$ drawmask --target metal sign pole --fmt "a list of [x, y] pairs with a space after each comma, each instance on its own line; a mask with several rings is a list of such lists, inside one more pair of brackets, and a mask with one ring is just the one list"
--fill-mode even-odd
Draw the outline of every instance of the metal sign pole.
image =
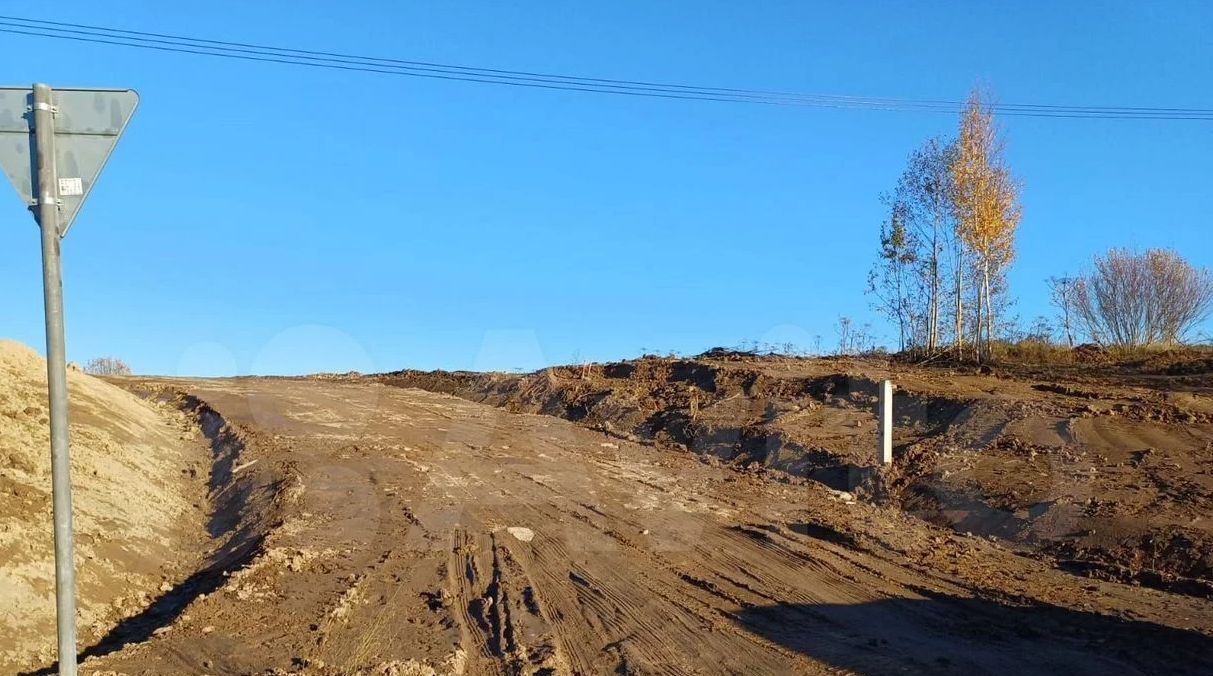
[[61, 237], [54, 146], [54, 111], [51, 87], [36, 83], [33, 88], [33, 116], [36, 153], [36, 214], [41, 233], [45, 314], [53, 497], [58, 653], [59, 675], [75, 676], [77, 672], [76, 653], [76, 614], [70, 472], [68, 408], [60, 249]]

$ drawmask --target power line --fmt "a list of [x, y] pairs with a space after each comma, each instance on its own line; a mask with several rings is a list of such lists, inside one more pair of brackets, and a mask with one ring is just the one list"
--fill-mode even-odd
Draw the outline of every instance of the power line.
[[[952, 101], [927, 101], [782, 93], [757, 90], [727, 89], [566, 76], [456, 66], [255, 45], [83, 25], [15, 18], [28, 23], [50, 24], [51, 28], [0, 21], [0, 32], [247, 60], [419, 77], [602, 93], [609, 93], [670, 98], [843, 108], [873, 108], [893, 110], [920, 110], [955, 113], [962, 104]], [[1004, 114], [1044, 117], [1067, 117], [1153, 119], [1213, 119], [1213, 111], [1194, 109], [1098, 108], [1003, 104], [995, 107]], [[162, 39], [113, 35], [109, 33], [155, 36]], [[241, 47], [208, 47], [197, 42]], [[74, 26], [85, 30], [64, 29], [57, 26]], [[421, 68], [410, 64], [427, 64]]]
[[[960, 101], [907, 99], [811, 94], [750, 89], [710, 87], [632, 80], [581, 77], [547, 73], [486, 68], [356, 55], [352, 54], [270, 46], [0, 15], [0, 32], [19, 35], [249, 61], [391, 75], [568, 91], [675, 99], [826, 108], [956, 113], [964, 106]], [[1213, 109], [1140, 107], [1066, 106], [1035, 104], [995, 104], [990, 107], [1000, 114], [1011, 116], [1089, 119], [1213, 120]]]
[[[579, 84], [595, 84], [610, 87], [629, 85], [651, 88], [688, 90], [698, 93], [769, 98], [788, 98], [840, 104], [881, 105], [925, 107], [945, 107], [952, 113], [963, 104], [957, 101], [904, 99], [808, 94], [763, 90], [709, 87], [640, 81], [567, 76], [544, 73], [483, 68], [366, 56], [198, 38], [169, 34], [111, 28], [71, 23], [0, 16], [0, 19], [58, 27], [84, 29], [94, 36], [98, 32], [139, 36], [131, 39], [164, 38], [153, 41], [176, 45], [184, 42], [217, 45], [219, 49], [230, 48], [242, 48], [234, 51], [257, 53], [274, 52], [301, 56], [313, 60], [360, 64], [393, 65], [400, 67], [419, 67], [449, 72], [508, 78], [538, 78], [543, 80]], [[1063, 106], [1033, 104], [1000, 104], [999, 109], [1092, 113], [1158, 114], [1163, 113], [1213, 114], [1213, 109], [1166, 108]]]
[[[0, 28], [0, 32], [31, 36], [44, 37], [101, 44], [135, 47], [160, 51], [212, 56], [251, 61], [307, 66], [372, 73], [402, 75], [473, 82], [539, 87], [545, 87], [540, 84], [525, 84], [506, 81], [460, 77], [452, 77], [360, 67], [349, 67], [330, 64], [319, 64], [283, 59], [236, 55], [192, 49], [167, 47], [128, 43], [98, 39], [92, 39], [53, 34], [49, 34]], [[601, 90], [551, 86], [545, 88], [580, 91], [627, 94], [632, 92], [620, 91], [608, 92]], [[733, 99], [722, 98], [716, 99], [694, 96], [667, 96], [667, 98], [681, 98], [728, 101]], [[663, 96], [655, 93], [648, 96]]]
[[[946, 112], [954, 112], [952, 103], [918, 102], [806, 95], [719, 88], [698, 88], [686, 85], [674, 85], [588, 78], [432, 64], [421, 66], [380, 63], [419, 64], [425, 63], [342, 55], [332, 58], [288, 55], [284, 52], [306, 52], [274, 47], [214, 48], [193, 43], [219, 42], [194, 38], [155, 39], [135, 38], [78, 30], [50, 29], [0, 21], [0, 26], [34, 28], [38, 30], [17, 30], [0, 28], [0, 32], [70, 40], [257, 61], [303, 65], [386, 74], [408, 75], [484, 83], [523, 85], [543, 88], [606, 93], [644, 94], [669, 98], [686, 98], [721, 101], [744, 101], [769, 104], [812, 105], [827, 107], [888, 107], [893, 104], [926, 108], [947, 105]], [[116, 29], [99, 29], [114, 32], [135, 33]], [[314, 54], [332, 54], [323, 52], [310, 52]], [[241, 45], [246, 43], [223, 43]]]
[[[87, 29], [83, 31], [63, 31], [85, 35], [111, 37], [142, 36], [130, 39], [174, 45], [197, 43], [237, 48], [229, 51], [256, 54], [292, 55], [313, 61], [393, 67], [414, 70], [558, 84], [612, 88], [639, 89], [643, 91], [681, 91], [698, 95], [761, 98], [792, 99], [824, 104], [934, 107], [944, 106], [951, 113], [959, 105], [955, 102], [941, 101], [915, 101], [827, 95], [816, 95], [746, 89], [707, 87], [640, 81], [577, 77], [534, 72], [481, 68], [427, 62], [359, 56], [348, 54], [276, 47], [110, 28], [60, 22], [24, 19], [0, 16], [0, 18], [54, 26]], [[143, 36], [167, 39], [163, 40], [146, 40]], [[26, 27], [21, 24], [0, 23], [4, 25]], [[42, 30], [63, 30], [56, 28], [47, 29], [39, 25]], [[126, 34], [121, 36], [112, 36], [105, 33]]]

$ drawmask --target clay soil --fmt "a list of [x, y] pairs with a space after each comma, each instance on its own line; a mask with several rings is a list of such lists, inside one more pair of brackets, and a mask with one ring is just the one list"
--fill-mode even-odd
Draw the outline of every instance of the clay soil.
[[[156, 595], [147, 606], [83, 648], [85, 674], [421, 674], [1208, 673], [1213, 670], [1213, 606], [1209, 555], [1213, 406], [1205, 376], [1088, 368], [963, 370], [866, 360], [765, 358], [717, 352], [694, 360], [657, 359], [553, 369], [529, 375], [403, 372], [378, 376], [211, 380], [125, 380], [120, 384], [150, 400], [173, 403], [193, 418], [209, 442], [207, 541], [194, 553], [197, 570]], [[887, 377], [897, 382], [897, 461], [891, 469], [874, 468], [876, 382]]]

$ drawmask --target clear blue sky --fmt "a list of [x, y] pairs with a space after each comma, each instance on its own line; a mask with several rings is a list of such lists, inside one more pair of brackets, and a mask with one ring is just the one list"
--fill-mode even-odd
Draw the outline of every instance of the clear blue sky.
[[[201, 374], [416, 368], [532, 368], [545, 363], [625, 358], [647, 350], [692, 352], [749, 339], [831, 344], [838, 315], [874, 322], [863, 291], [883, 212], [877, 196], [895, 182], [907, 154], [928, 136], [952, 131], [952, 115], [687, 102], [534, 90], [250, 63], [0, 34], [5, 83], [137, 88], [142, 105], [64, 246], [69, 358], [119, 355], [140, 372]], [[976, 82], [986, 82], [1002, 102], [1213, 108], [1213, 3], [806, 2], [292, 2], [0, 2], [4, 14], [212, 38], [478, 66], [719, 86], [875, 96], [961, 99]], [[1010, 277], [1023, 319], [1047, 312], [1044, 277], [1083, 269], [1092, 254], [1113, 245], [1174, 247], [1200, 265], [1213, 266], [1213, 123], [1004, 118], [1009, 160], [1025, 184], [1018, 258]], [[43, 348], [38, 232], [12, 191], [0, 200], [0, 334]]]

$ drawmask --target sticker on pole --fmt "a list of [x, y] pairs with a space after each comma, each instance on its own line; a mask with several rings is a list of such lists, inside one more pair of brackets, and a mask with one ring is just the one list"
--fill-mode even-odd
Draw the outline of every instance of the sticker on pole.
[[[61, 177], [53, 188], [54, 197], [59, 203], [61, 236], [66, 234], [138, 104], [138, 94], [132, 90], [92, 89], [52, 89], [56, 175]], [[7, 88], [0, 88], [0, 168], [8, 177], [27, 206], [37, 205], [36, 173], [33, 169], [34, 144], [33, 123], [33, 88]]]
[[72, 178], [58, 178], [59, 196], [83, 196], [83, 186], [82, 179], [78, 177]]

